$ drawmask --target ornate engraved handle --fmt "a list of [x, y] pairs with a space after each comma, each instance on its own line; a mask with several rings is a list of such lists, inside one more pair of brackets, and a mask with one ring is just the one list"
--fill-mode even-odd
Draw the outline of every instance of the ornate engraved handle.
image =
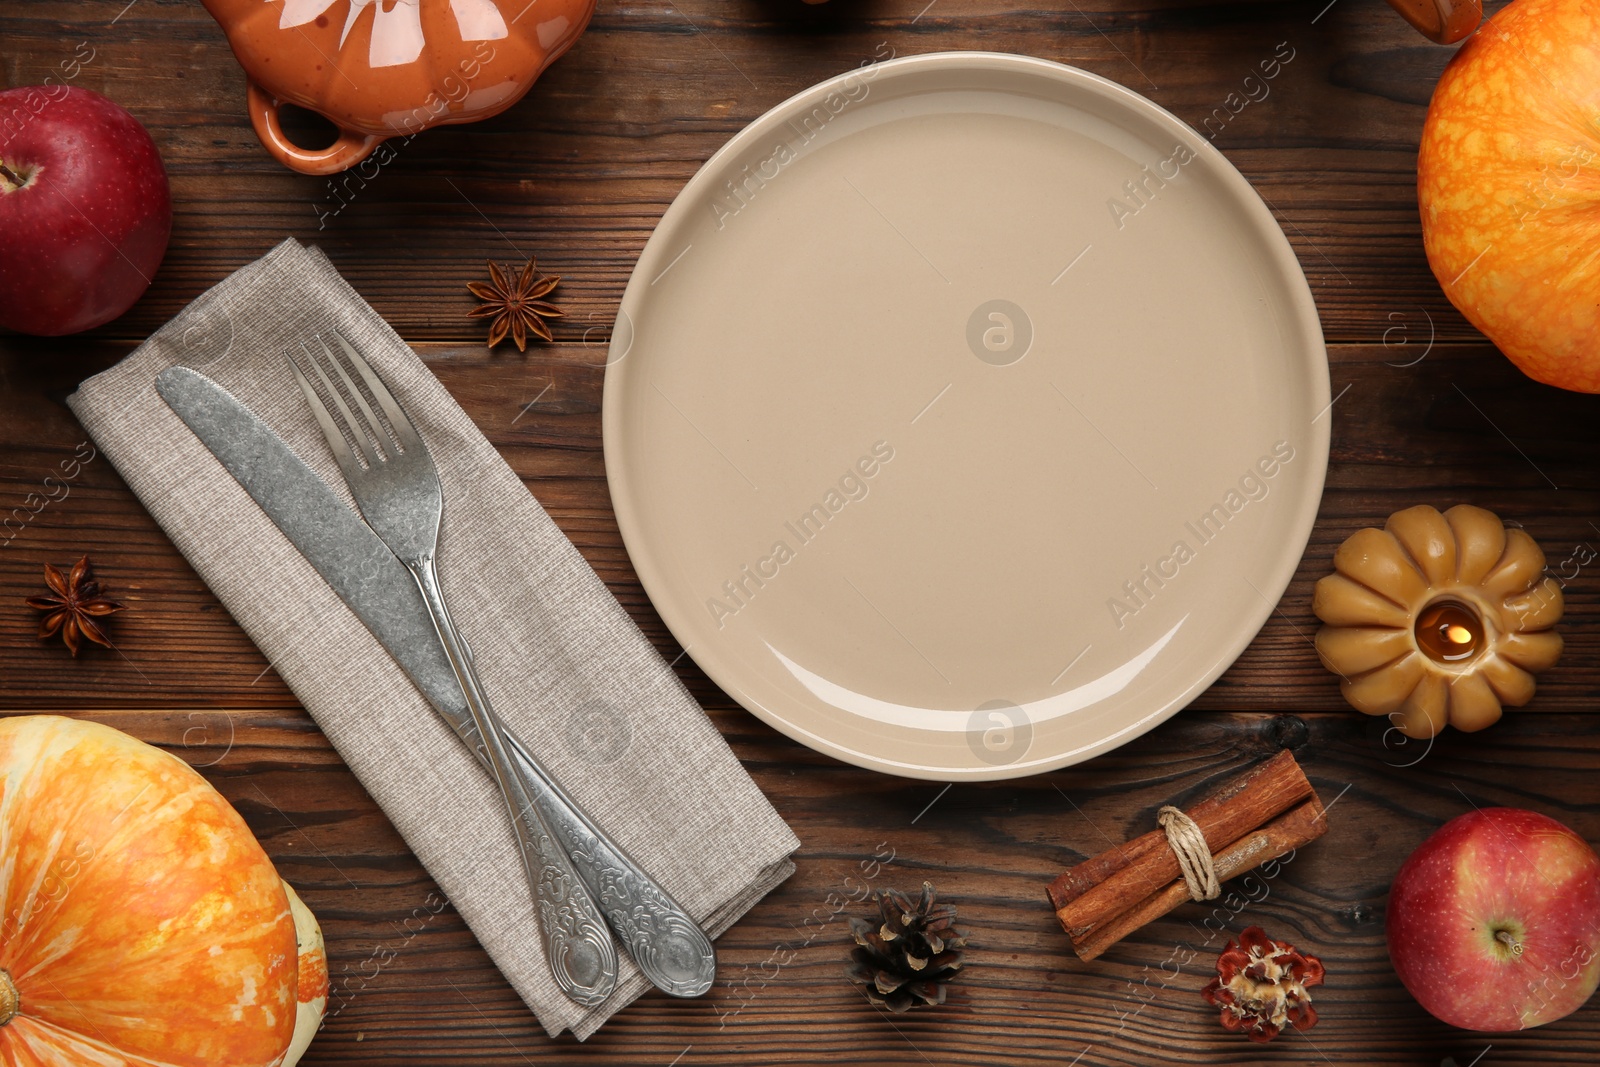
[[574, 803], [515, 736], [502, 728], [515, 767], [549, 828], [562, 840], [579, 876], [599, 903], [609, 925], [651, 982], [668, 994], [693, 998], [707, 992], [715, 981], [716, 959], [713, 944], [685, 910]]
[[545, 955], [558, 986], [570, 999], [583, 1006], [598, 1005], [614, 991], [618, 969], [616, 950], [589, 891], [562, 843], [562, 835], [553, 834], [544, 817], [540, 783], [532, 782], [513, 763], [498, 722], [477, 677], [469, 648], [452, 621], [440, 588], [432, 556], [404, 561], [420, 590], [444, 650], [459, 681], [477, 731], [466, 741], [496, 779], [510, 811], [523, 865], [534, 894]]

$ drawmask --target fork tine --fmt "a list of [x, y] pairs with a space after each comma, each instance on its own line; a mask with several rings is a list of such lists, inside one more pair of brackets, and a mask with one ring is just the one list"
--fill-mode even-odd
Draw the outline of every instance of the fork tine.
[[360, 469], [360, 463], [350, 449], [344, 436], [332, 419], [329, 412], [293, 357], [286, 348], [284, 356], [305, 396], [312, 411], [341, 469], [347, 472]]
[[[334, 330], [333, 336], [343, 350], [351, 365], [356, 369], [383, 410], [403, 451], [421, 450], [422, 444], [411, 420], [368, 363], [340, 332]], [[352, 392], [360, 398], [360, 392], [352, 388]]]
[[[394, 444], [403, 442], [391, 441], [391, 435], [385, 432], [383, 423], [376, 414], [342, 362], [324, 337], [319, 334], [316, 338], [327, 358], [324, 365], [332, 368], [344, 390], [352, 398], [364, 417], [354, 428], [366, 431], [371, 442], [375, 443], [385, 455], [379, 458], [394, 459]], [[345, 351], [350, 352], [349, 345], [344, 345]]]
[[[301, 347], [309, 364], [338, 410], [337, 415], [320, 396], [291, 356], [289, 360], [336, 457], [345, 471], [347, 479], [361, 474], [363, 461], [368, 469], [381, 462], [372, 444], [361, 432], [342, 396], [329, 378], [327, 372], [308, 345], [302, 342]], [[351, 450], [349, 444], [352, 440], [360, 453], [359, 459]]]

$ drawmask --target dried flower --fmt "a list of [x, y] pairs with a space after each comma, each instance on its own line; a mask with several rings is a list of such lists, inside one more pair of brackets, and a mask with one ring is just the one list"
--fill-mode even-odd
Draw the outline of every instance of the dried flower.
[[548, 341], [553, 339], [551, 331], [544, 320], [562, 316], [563, 312], [555, 305], [540, 299], [550, 293], [559, 283], [560, 277], [538, 275], [535, 259], [531, 258], [513, 282], [510, 267], [503, 268], [493, 262], [488, 263], [491, 278], [490, 282], [470, 282], [468, 290], [485, 303], [467, 313], [471, 318], [492, 318], [486, 345], [492, 348], [510, 335], [519, 351], [525, 351], [529, 333]]
[[1241, 932], [1237, 946], [1231, 939], [1217, 963], [1217, 976], [1201, 991], [1207, 1002], [1221, 1009], [1221, 1025], [1230, 1032], [1244, 1032], [1252, 1041], [1267, 1042], [1279, 1034], [1286, 1024], [1300, 1030], [1310, 1029], [1318, 1020], [1307, 989], [1323, 983], [1325, 972], [1319, 959], [1296, 950], [1293, 945], [1271, 941], [1260, 927], [1252, 926]]
[[50, 589], [50, 594], [25, 599], [28, 606], [47, 613], [41, 623], [38, 637], [46, 639], [58, 633], [73, 655], [77, 655], [83, 638], [106, 647], [113, 647], [95, 619], [126, 609], [124, 605], [104, 597], [93, 575], [89, 559], [85, 554], [72, 568], [66, 577], [55, 567], [47, 563], [44, 567], [45, 579]]

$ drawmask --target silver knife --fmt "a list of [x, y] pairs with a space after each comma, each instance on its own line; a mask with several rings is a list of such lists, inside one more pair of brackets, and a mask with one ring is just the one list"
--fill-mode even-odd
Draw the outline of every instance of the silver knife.
[[[458, 680], [434, 632], [420, 593], [403, 565], [369, 527], [264, 422], [216, 382], [189, 367], [175, 366], [157, 375], [156, 390], [377, 639], [468, 748], [483, 760], [479, 739]], [[715, 981], [715, 953], [711, 942], [678, 903], [571, 801], [513, 733], [505, 731], [514, 765], [541, 815], [567, 848], [576, 870], [612, 928], [645, 975], [660, 989], [684, 998], [704, 994]]]

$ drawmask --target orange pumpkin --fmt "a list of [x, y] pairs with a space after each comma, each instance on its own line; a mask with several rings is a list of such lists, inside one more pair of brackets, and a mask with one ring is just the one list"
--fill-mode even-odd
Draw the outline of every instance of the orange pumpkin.
[[[435, 125], [476, 121], [499, 113], [520, 99], [543, 70], [570, 47], [590, 21], [594, 0], [202, 0], [224, 30], [249, 79], [248, 109], [257, 133], [269, 153], [294, 170], [314, 174], [334, 173], [362, 162], [385, 138], [413, 134]], [[308, 150], [295, 145], [283, 132], [277, 110], [285, 102], [320, 112], [343, 131], [333, 146]]]
[[1516, 0], [1489, 20], [1455, 55], [1436, 88], [1424, 127], [1419, 154], [1419, 198], [1424, 240], [1430, 265], [1450, 300], [1519, 367], [1535, 380], [1577, 391], [1600, 392], [1600, 267], [1593, 252], [1600, 234], [1596, 211], [1600, 196], [1600, 11], [1588, 0]]
[[284, 881], [283, 886], [294, 916], [298, 942], [298, 973], [296, 1026], [290, 1046], [279, 1067], [294, 1067], [320, 1029], [323, 1021], [330, 990], [330, 980], [326, 958], [323, 934], [313, 914], [288, 883]]
[[22, 1067], [92, 1064], [102, 1067], [269, 1067], [282, 1063], [296, 1029], [299, 952], [290, 901], [269, 858], [229, 803], [183, 761], [104, 725], [50, 715], [0, 719], [0, 1063]]

